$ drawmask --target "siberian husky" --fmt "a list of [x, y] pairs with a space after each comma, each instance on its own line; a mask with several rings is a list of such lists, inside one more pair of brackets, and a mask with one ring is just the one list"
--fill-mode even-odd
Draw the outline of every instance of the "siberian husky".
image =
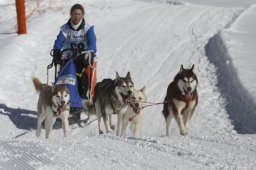
[[184, 69], [182, 64], [180, 70], [174, 78], [173, 82], [170, 83], [168, 87], [166, 96], [164, 101], [165, 101], [162, 112], [165, 118], [166, 124], [166, 135], [168, 136], [170, 135], [169, 131], [169, 127], [171, 122], [171, 119], [174, 117], [179, 127], [181, 136], [182, 135], [187, 135], [188, 133], [188, 122], [189, 122], [198, 103], [198, 97], [197, 90], [198, 80], [196, 75], [193, 70], [194, 70], [194, 65], [192, 65], [192, 68], [188, 69]]
[[99, 134], [103, 134], [103, 131], [101, 127], [101, 116], [103, 119], [104, 124], [105, 128], [107, 134], [108, 133], [112, 130], [114, 130], [115, 126], [113, 124], [112, 118], [112, 114], [114, 113], [118, 114], [117, 123], [116, 135], [119, 136], [121, 135], [121, 128], [122, 120], [127, 109], [129, 104], [131, 95], [133, 94], [134, 86], [133, 82], [130, 75], [130, 72], [127, 73], [126, 77], [120, 77], [118, 73], [116, 71], [116, 77], [114, 80], [110, 79], [105, 79], [100, 82], [97, 83], [95, 88], [94, 103], [95, 111], [97, 116], [98, 122]]
[[[129, 107], [125, 113], [124, 116], [122, 124], [121, 136], [126, 136], [126, 129], [128, 124], [130, 123], [131, 128], [133, 135], [133, 136], [138, 137], [139, 133], [141, 130], [141, 124], [143, 113], [143, 109], [138, 109], [134, 111], [135, 110], [131, 107]], [[139, 108], [140, 107], [144, 105], [147, 100], [147, 98], [145, 92], [145, 85], [142, 89], [138, 90], [134, 90], [135, 103], [138, 103]]]
[[35, 88], [37, 92], [40, 92], [37, 107], [38, 114], [37, 125], [36, 135], [38, 138], [41, 134], [41, 129], [42, 123], [46, 118], [45, 125], [45, 138], [49, 138], [52, 130], [52, 128], [56, 120], [56, 118], [61, 118], [64, 135], [64, 137], [66, 137], [69, 126], [69, 122], [68, 120], [70, 108], [70, 103], [69, 101], [70, 97], [69, 90], [63, 85], [58, 85], [50, 86], [46, 84], [42, 84], [39, 79], [35, 78], [33, 78], [33, 83]]

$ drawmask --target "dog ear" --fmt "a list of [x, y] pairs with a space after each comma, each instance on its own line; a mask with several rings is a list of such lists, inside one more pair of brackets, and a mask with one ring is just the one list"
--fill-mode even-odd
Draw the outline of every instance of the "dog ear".
[[116, 72], [116, 77], [114, 81], [115, 85], [116, 83], [120, 78], [120, 77], [117, 71]]
[[179, 73], [181, 73], [184, 69], [182, 63], [180, 69]]
[[194, 67], [194, 64], [193, 64], [191, 69], [189, 70], [193, 71]]
[[116, 72], [116, 79], [119, 79], [120, 77], [117, 71]]
[[130, 72], [129, 71], [126, 76], [126, 78], [132, 79], [131, 78]]
[[142, 87], [143, 88], [139, 90], [144, 93], [145, 91], [146, 86]]

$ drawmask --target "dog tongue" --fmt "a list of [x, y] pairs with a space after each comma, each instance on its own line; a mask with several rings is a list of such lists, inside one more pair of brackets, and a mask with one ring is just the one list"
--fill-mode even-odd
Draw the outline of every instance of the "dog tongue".
[[125, 97], [124, 99], [123, 97], [123, 102], [125, 103], [129, 103], [129, 97]]
[[187, 98], [185, 99], [189, 99], [193, 96], [192, 95], [189, 91], [188, 93], [186, 93], [185, 97]]
[[59, 104], [58, 110], [61, 112], [63, 112], [65, 108], [65, 104], [61, 104], [60, 106]]

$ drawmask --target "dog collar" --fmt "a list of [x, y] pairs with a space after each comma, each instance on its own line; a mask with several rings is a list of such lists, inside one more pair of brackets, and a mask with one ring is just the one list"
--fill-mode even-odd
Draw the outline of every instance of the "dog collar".
[[[67, 105], [66, 104], [63, 108], [65, 109], [60, 109], [59, 106], [53, 105], [52, 108], [53, 112], [55, 116], [60, 116], [63, 111], [65, 110]], [[56, 111], [55, 112], [55, 110], [56, 110]]]
[[54, 115], [55, 116], [59, 116], [61, 114], [56, 114], [59, 112], [57, 111], [53, 111]]
[[54, 114], [54, 116], [59, 116], [60, 114], [59, 112], [58, 114], [59, 110], [58, 107], [54, 105], [52, 106], [52, 110]]

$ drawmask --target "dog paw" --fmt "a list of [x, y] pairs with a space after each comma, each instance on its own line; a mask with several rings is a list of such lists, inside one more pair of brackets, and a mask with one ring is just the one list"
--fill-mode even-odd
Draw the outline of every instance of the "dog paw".
[[80, 128], [83, 128], [81, 121], [78, 121], [77, 124]]
[[38, 138], [41, 134], [41, 132], [37, 131], [36, 130], [36, 135]]
[[185, 132], [180, 132], [181, 135], [184, 136], [188, 135], [188, 132], [184, 131]]
[[89, 117], [83, 120], [84, 124], [88, 123], [89, 119]]
[[102, 130], [99, 130], [99, 133], [100, 135], [104, 133], [103, 132]]
[[110, 126], [111, 129], [114, 130], [115, 130], [115, 125]]
[[106, 129], [106, 133], [111, 133], [112, 131], [112, 129], [108, 129], [107, 131]]

